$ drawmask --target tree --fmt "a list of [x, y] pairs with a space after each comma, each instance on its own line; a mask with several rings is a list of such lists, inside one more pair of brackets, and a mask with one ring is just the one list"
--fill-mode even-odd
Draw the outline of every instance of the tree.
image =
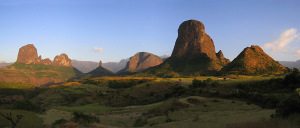
[[6, 114], [6, 115], [0, 112], [0, 115], [8, 120], [12, 123], [12, 128], [15, 128], [18, 122], [22, 119], [23, 115], [16, 115], [17, 119], [15, 121], [13, 120], [11, 112], [7, 113]]

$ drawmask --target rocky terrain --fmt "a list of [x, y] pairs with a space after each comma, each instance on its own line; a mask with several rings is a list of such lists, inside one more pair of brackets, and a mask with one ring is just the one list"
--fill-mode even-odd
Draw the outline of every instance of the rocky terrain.
[[145, 52], [139, 52], [130, 58], [130, 59], [127, 63], [124, 69], [120, 70], [119, 73], [124, 72], [138, 72], [146, 69], [150, 67], [156, 66], [162, 63], [163, 61], [163, 59], [153, 54]]
[[273, 74], [280, 74], [284, 73], [287, 68], [283, 66], [268, 55], [258, 46], [254, 45], [250, 46], [252, 47], [247, 47], [230, 63], [221, 70], [221, 74], [233, 74], [250, 75], [254, 75]]

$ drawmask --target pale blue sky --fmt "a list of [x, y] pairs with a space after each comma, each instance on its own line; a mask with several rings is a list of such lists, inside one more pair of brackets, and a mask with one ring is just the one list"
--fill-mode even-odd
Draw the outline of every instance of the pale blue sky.
[[[53, 59], [57, 55], [65, 53], [72, 59], [91, 61], [115, 62], [125, 58], [128, 58], [138, 52], [149, 52], [160, 56], [166, 54], [170, 55], [173, 49], [177, 36], [177, 30], [180, 24], [185, 20], [194, 19], [203, 22], [206, 28], [207, 34], [211, 36], [215, 44], [216, 52], [221, 49], [226, 57], [232, 60], [245, 48], [253, 44], [263, 47], [270, 56], [277, 60], [296, 60], [300, 59], [300, 20], [300, 2], [296, 0], [196, 0], [87, 0], [51, 0], [47, 1], [41, 0], [0, 0], [0, 61], [14, 62], [17, 58], [17, 54], [20, 47], [27, 44], [34, 44], [38, 50], [38, 54], [45, 58]], [[93, 50], [95, 48], [103, 52], [97, 52]]]

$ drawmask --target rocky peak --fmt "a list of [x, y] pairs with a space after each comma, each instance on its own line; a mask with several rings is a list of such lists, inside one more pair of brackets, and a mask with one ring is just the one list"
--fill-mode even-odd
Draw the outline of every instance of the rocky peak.
[[52, 65], [52, 61], [48, 58], [43, 59], [41, 60], [41, 64], [48, 65]]
[[210, 36], [205, 33], [205, 27], [203, 23], [199, 21], [195, 20], [190, 20], [183, 22], [180, 26], [178, 30], [178, 36], [171, 57], [175, 58], [192, 57], [206, 56], [213, 60], [217, 59], [215, 51], [215, 48], [214, 43]]
[[224, 57], [223, 52], [221, 50], [217, 53], [216, 54], [217, 58], [219, 59], [222, 65], [226, 65], [231, 62], [230, 61], [230, 60]]
[[141, 71], [147, 69], [147, 68], [155, 66], [161, 64], [163, 62], [162, 58], [159, 57], [153, 54], [145, 52], [140, 52], [136, 53], [134, 56], [133, 55], [127, 63], [125, 68], [120, 71], [120, 72], [129, 71]]
[[24, 46], [23, 46], [19, 49], [19, 53], [18, 54], [17, 61], [15, 62], [20, 63], [24, 63], [26, 64], [35, 63], [38, 58], [37, 50], [33, 44], [28, 44]]
[[217, 53], [216, 52], [216, 56], [220, 59], [224, 58], [224, 56], [221, 50]]
[[71, 67], [72, 66], [72, 62], [70, 58], [69, 60], [69, 57], [64, 53], [60, 55], [55, 57], [53, 62], [53, 66], [66, 66]]
[[251, 47], [247, 47], [230, 63], [224, 67], [221, 71], [224, 74], [233, 74], [252, 75], [272, 74], [279, 74], [284, 73], [284, 72], [287, 68], [283, 66], [276, 61], [263, 51], [260, 47], [256, 45], [252, 45]]
[[102, 67], [102, 61], [99, 62], [99, 67]]

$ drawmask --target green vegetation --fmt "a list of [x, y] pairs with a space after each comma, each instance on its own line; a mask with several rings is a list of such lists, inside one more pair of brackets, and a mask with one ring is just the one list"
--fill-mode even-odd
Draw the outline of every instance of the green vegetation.
[[119, 110], [122, 108], [118, 107], [113, 107], [105, 106], [97, 104], [87, 104], [89, 105], [77, 106], [72, 107], [62, 106], [56, 107], [56, 109], [65, 111], [74, 112], [81, 112], [94, 113], [98, 113], [98, 114], [110, 111]]
[[220, 62], [211, 60], [207, 57], [203, 57], [199, 58], [192, 58], [186, 59], [170, 58], [168, 59], [163, 63], [157, 66], [146, 69], [143, 73], [139, 74], [139, 75], [143, 76], [152, 75], [165, 78], [170, 78], [174, 77], [187, 76], [193, 75], [194, 76], [199, 76], [216, 75], [218, 70], [222, 68]]
[[0, 76], [5, 78], [4, 80], [7, 82], [12, 82], [16, 83], [20, 82], [39, 86], [42, 85], [47, 84], [67, 81], [67, 80], [81, 77], [83, 74], [78, 70], [76, 68], [63, 66], [55, 66], [49, 65], [35, 64], [31, 64], [15, 63], [11, 65], [0, 69]]
[[[137, 126], [146, 127], [224, 127], [228, 128], [246, 125], [269, 127], [265, 124], [277, 121], [276, 124], [280, 126], [288, 125], [298, 127], [300, 124], [294, 122], [299, 119], [300, 101], [300, 97], [298, 92], [300, 79], [299, 71], [295, 70], [286, 76], [267, 76], [263, 77], [245, 76], [237, 76], [233, 75], [222, 78], [208, 76], [179, 78], [137, 77], [130, 76], [124, 77], [106, 77], [82, 79], [42, 88], [19, 89], [5, 88], [0, 88], [0, 107], [14, 111], [23, 111], [10, 109], [22, 109], [29, 113], [36, 115], [43, 121], [42, 127], [129, 127]], [[7, 125], [10, 125], [8, 121]]]
[[81, 112], [73, 112], [74, 117], [74, 121], [79, 123], [80, 124], [88, 124], [96, 122], [100, 122], [99, 118], [95, 116], [88, 114], [90, 115], [85, 114]]
[[0, 88], [5, 88], [20, 89], [32, 89], [36, 87], [33, 85], [28, 84], [16, 83], [6, 83], [0, 82]]
[[[16, 126], [16, 128], [40, 128], [44, 125], [42, 125], [42, 120], [37, 117], [35, 113], [27, 111], [21, 110], [15, 110], [1, 109], [0, 112], [4, 114], [12, 112], [12, 116], [15, 120], [17, 118], [16, 115], [20, 115], [24, 116], [22, 118]], [[11, 122], [4, 118], [5, 117], [0, 116], [0, 127], [11, 127]]]

